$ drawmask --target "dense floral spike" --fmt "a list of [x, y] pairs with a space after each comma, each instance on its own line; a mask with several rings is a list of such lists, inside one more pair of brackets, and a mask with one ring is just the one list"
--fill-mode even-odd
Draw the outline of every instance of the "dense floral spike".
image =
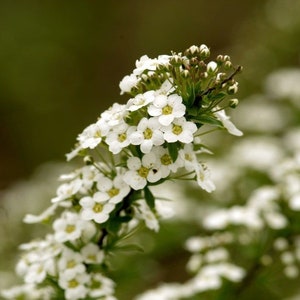
[[[81, 156], [85, 165], [72, 173], [63, 176], [64, 183], [59, 187], [50, 207], [39, 216], [28, 215], [24, 220], [30, 223], [52, 221], [54, 233], [45, 239], [26, 248], [25, 253], [18, 265], [18, 274], [24, 278], [25, 285], [14, 291], [13, 296], [32, 300], [37, 293], [44, 299], [54, 297], [61, 299], [91, 299], [114, 300], [114, 285], [111, 280], [105, 277], [107, 254], [114, 251], [114, 246], [127, 234], [142, 222], [150, 229], [157, 231], [159, 227], [159, 216], [151, 186], [175, 179], [195, 180], [203, 190], [211, 193], [215, 188], [205, 164], [198, 159], [198, 155], [206, 151], [203, 145], [199, 148], [199, 137], [206, 132], [201, 128], [206, 125], [216, 129], [227, 129], [229, 133], [238, 136], [242, 134], [231, 122], [224, 109], [238, 102], [230, 97], [237, 92], [238, 84], [233, 77], [242, 69], [234, 68], [228, 56], [219, 56], [214, 60], [209, 60], [210, 52], [206, 45], [191, 47], [182, 53], [174, 53], [151, 59], [145, 55], [138, 60], [132, 74], [124, 77], [120, 83], [121, 94], [128, 94], [130, 98], [126, 105], [113, 104], [111, 108], [102, 113], [97, 121], [86, 128], [78, 135], [76, 147], [67, 156], [68, 160]], [[231, 277], [220, 269], [220, 276]], [[5, 293], [6, 298], [10, 298], [10, 293]]]

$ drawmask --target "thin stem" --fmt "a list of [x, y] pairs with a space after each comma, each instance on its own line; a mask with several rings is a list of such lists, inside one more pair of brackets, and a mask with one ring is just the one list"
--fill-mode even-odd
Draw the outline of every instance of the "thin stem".
[[235, 291], [235, 295], [237, 298], [238, 300], [238, 296], [239, 296], [243, 293], [246, 288], [250, 286], [253, 281], [256, 277], [257, 273], [261, 270], [263, 266], [262, 265], [259, 261], [256, 261], [248, 271], [247, 274], [238, 287]]
[[204, 132], [202, 132], [194, 136], [196, 137], [205, 135], [215, 131], [220, 130], [219, 128], [215, 128]]
[[[240, 66], [238, 66], [235, 70], [229, 77], [224, 79], [220, 84], [220, 86], [221, 86], [229, 81], [238, 73], [242, 71], [242, 67]], [[217, 89], [217, 87], [215, 86], [213, 87], [212, 87], [208, 89], [198, 96], [200, 96], [206, 95]]]

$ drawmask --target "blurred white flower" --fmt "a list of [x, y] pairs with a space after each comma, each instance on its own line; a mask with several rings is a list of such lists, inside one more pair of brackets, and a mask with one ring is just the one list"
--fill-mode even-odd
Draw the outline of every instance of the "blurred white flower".
[[270, 74], [267, 78], [265, 82], [265, 89], [267, 94], [276, 99], [284, 100], [289, 99], [300, 109], [300, 88], [299, 84], [300, 80], [300, 68], [287, 68], [285, 69], [281, 69]]

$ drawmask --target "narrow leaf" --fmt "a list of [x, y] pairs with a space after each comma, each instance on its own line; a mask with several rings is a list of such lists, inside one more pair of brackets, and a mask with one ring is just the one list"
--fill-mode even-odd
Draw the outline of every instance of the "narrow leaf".
[[177, 143], [168, 143], [167, 145], [169, 153], [174, 163], [177, 160], [178, 156], [178, 147]]
[[154, 209], [155, 205], [155, 199], [152, 193], [148, 187], [146, 186], [144, 189], [144, 193], [146, 202], [152, 211]]
[[196, 117], [191, 120], [193, 121], [202, 124], [208, 124], [222, 128], [223, 128], [223, 126], [222, 122], [211, 116], [206, 115], [203, 115]]

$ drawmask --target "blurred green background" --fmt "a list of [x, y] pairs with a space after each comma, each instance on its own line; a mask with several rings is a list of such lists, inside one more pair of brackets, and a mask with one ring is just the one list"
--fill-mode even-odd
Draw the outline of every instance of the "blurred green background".
[[[251, 49], [261, 15], [265, 11], [266, 1], [258, 0], [241, 1], [237, 0], [219, 1], [190, 0], [180, 1], [163, 0], [147, 1], [97, 1], [89, 0], [57, 1], [18, 1], [0, 0], [0, 138], [2, 146], [0, 150], [0, 189], [6, 188], [15, 180], [28, 177], [39, 164], [51, 160], [65, 160], [64, 154], [70, 151], [74, 144], [76, 136], [89, 124], [95, 121], [101, 112], [115, 102], [124, 102], [128, 99], [119, 95], [118, 83], [124, 76], [132, 71], [136, 59], [145, 54], [151, 57], [155, 57], [160, 54], [169, 54], [171, 50], [182, 51], [191, 45], [204, 43], [211, 47], [213, 54], [224, 53], [231, 55], [234, 62], [244, 65], [243, 58], [254, 55]], [[248, 37], [244, 32], [251, 32], [252, 36]]]

